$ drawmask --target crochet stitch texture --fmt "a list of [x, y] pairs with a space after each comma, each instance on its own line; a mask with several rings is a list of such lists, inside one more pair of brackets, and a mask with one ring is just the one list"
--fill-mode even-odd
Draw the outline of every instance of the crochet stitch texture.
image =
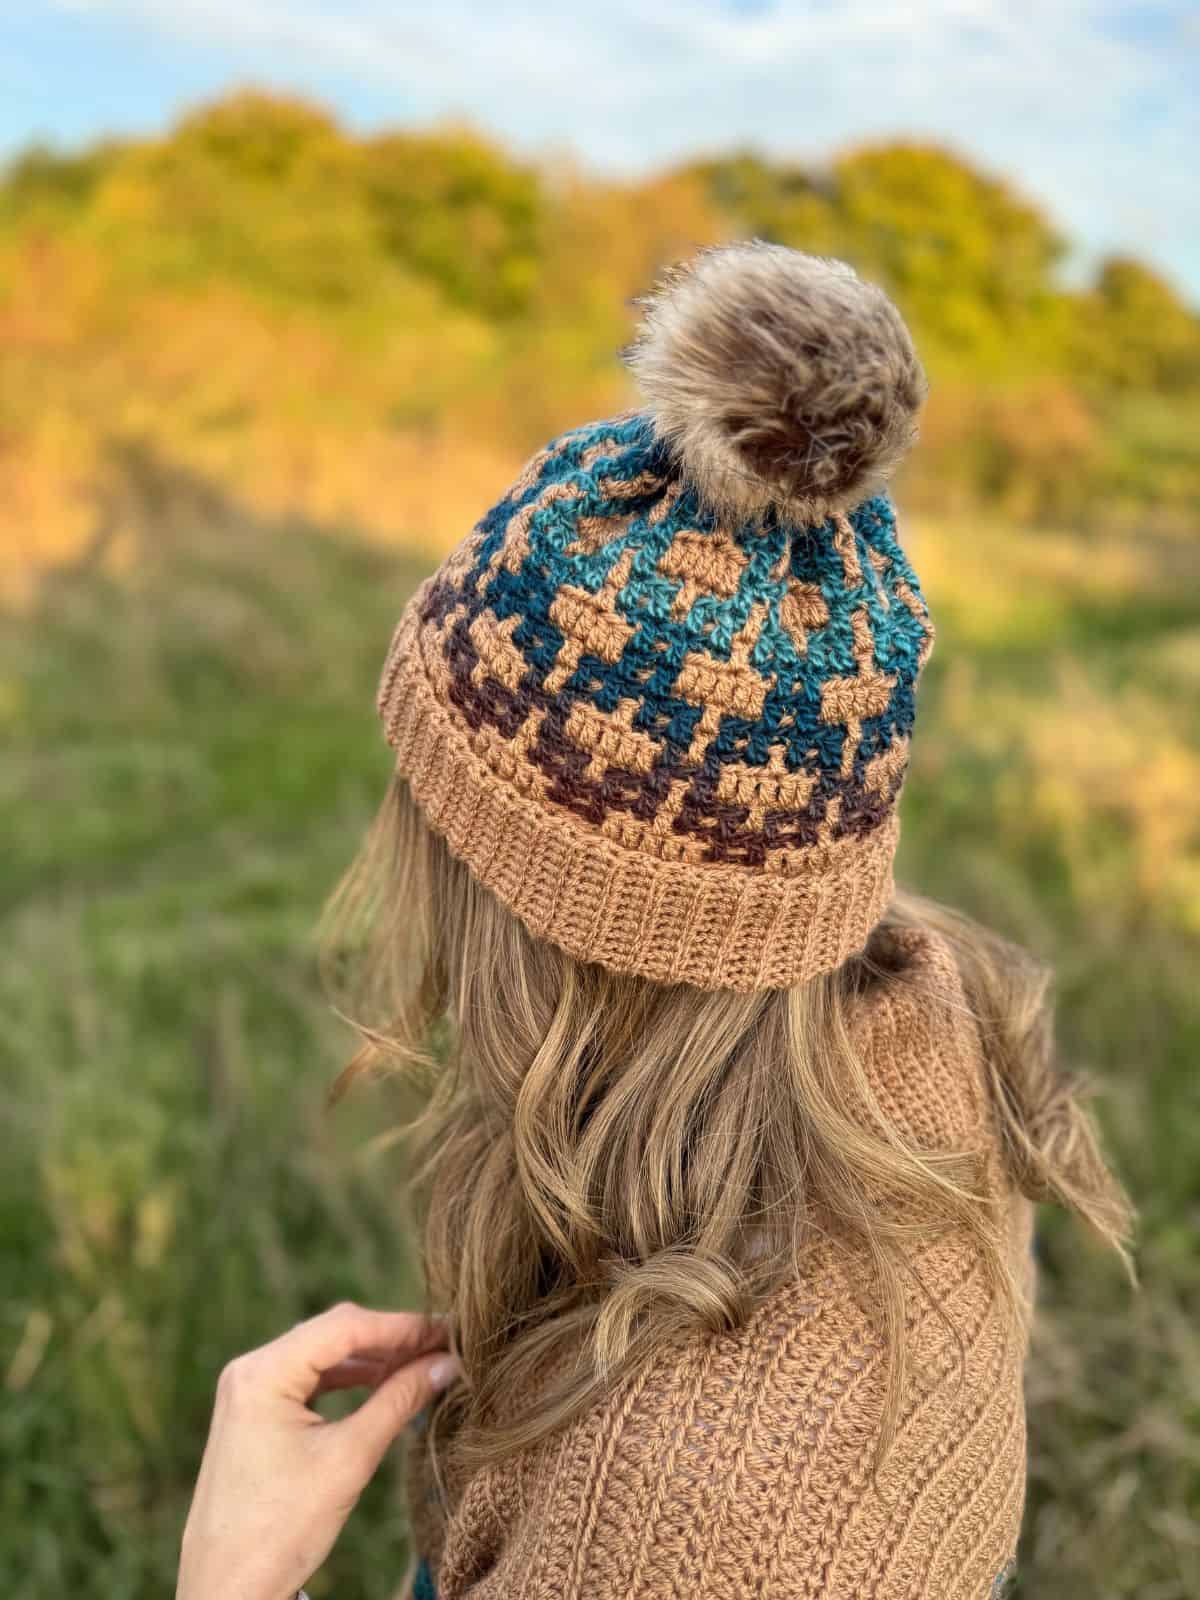
[[707, 251], [669, 275], [648, 305], [640, 339], [627, 354], [650, 406], [567, 432], [537, 454], [510, 490], [414, 596], [395, 630], [377, 700], [398, 767], [431, 826], [527, 927], [577, 958], [646, 978], [745, 991], [787, 986], [835, 967], [862, 948], [891, 897], [897, 799], [905, 771], [917, 678], [933, 639], [927, 611], [881, 482], [911, 441], [925, 382], [906, 330], [891, 302], [843, 264], [756, 242]]
[[[993, 1600], [1016, 1548], [1025, 1493], [1024, 1334], [965, 1229], [956, 1227], [915, 1247], [908, 1324], [910, 1355], [894, 1445], [875, 1471], [886, 1383], [886, 1342], [865, 1250], [815, 1230], [800, 1274], [764, 1299], [744, 1326], [725, 1333], [699, 1334], [661, 1352], [561, 1433], [486, 1468], [433, 1470], [424, 1433], [409, 1442], [409, 1500], [415, 1549], [424, 1562], [411, 1600], [686, 1600]], [[1033, 1296], [1032, 1208], [1008, 1178], [992, 1112], [980, 1042], [950, 948], [939, 936], [910, 933], [905, 966], [865, 996], [854, 1027], [871, 1097], [904, 1139], [928, 1151], [977, 1151], [1021, 1294]]]
[[580, 958], [651, 978], [743, 990], [787, 985], [836, 966], [863, 945], [891, 896], [896, 803], [906, 765], [916, 680], [933, 638], [925, 602], [896, 536], [893, 507], [882, 493], [816, 527], [793, 526], [775, 514], [730, 524], [702, 503], [647, 414], [635, 412], [568, 432], [537, 454], [507, 494], [413, 598], [396, 631], [380, 685], [379, 708], [399, 765], [431, 825], [528, 927]]

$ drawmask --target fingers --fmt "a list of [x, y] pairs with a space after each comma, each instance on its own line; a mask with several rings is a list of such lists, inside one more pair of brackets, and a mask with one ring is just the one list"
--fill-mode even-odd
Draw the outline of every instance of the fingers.
[[305, 1400], [317, 1390], [323, 1374], [352, 1357], [366, 1353], [369, 1358], [385, 1351], [393, 1364], [446, 1347], [448, 1332], [445, 1320], [412, 1312], [384, 1312], [344, 1303], [295, 1327], [261, 1351], [265, 1366], [268, 1361], [279, 1392]]
[[402, 1356], [379, 1354], [370, 1356], [352, 1356], [322, 1373], [312, 1399], [331, 1392], [359, 1387], [375, 1388], [401, 1366], [407, 1358]]
[[422, 1355], [409, 1362], [386, 1379], [356, 1412], [331, 1426], [357, 1441], [368, 1477], [372, 1474], [389, 1446], [411, 1420], [441, 1392], [461, 1376], [461, 1366], [457, 1358], [444, 1352]]

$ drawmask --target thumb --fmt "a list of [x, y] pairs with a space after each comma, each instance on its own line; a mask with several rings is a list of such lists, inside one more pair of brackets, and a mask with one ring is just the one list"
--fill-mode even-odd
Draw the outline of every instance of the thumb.
[[374, 1472], [387, 1449], [404, 1429], [434, 1397], [460, 1377], [463, 1370], [458, 1358], [442, 1350], [412, 1360], [385, 1380], [364, 1404], [336, 1426], [355, 1438], [367, 1458], [368, 1477]]

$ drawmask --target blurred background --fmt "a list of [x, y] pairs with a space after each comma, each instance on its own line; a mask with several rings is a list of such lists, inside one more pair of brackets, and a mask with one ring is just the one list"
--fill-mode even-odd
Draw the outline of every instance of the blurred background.
[[[391, 625], [412, 585], [504, 489], [526, 454], [558, 430], [629, 403], [615, 353], [658, 266], [707, 242], [752, 234], [847, 258], [891, 290], [913, 326], [934, 382], [921, 448], [897, 487], [912, 548], [940, 625], [905, 804], [904, 878], [1022, 939], [1058, 967], [1064, 1056], [1097, 1079], [1108, 1144], [1142, 1212], [1140, 1295], [1078, 1231], [1044, 1217], [1042, 1310], [1030, 1372], [1031, 1480], [1019, 1593], [1058, 1600], [1196, 1600], [1200, 1582], [1200, 231], [1196, 203], [1198, 13], [1172, 0], [960, 0], [611, 4], [601, 13], [526, 3], [241, 0], [60, 0], [0, 15], [0, 1083], [0, 1454], [0, 1591], [41, 1600], [75, 1591], [133, 1600], [171, 1592], [176, 1545], [221, 1363], [338, 1297], [402, 1304], [413, 1294], [387, 1088], [365, 1088], [331, 1114], [323, 1097], [348, 1045], [317, 989], [312, 929], [381, 794], [389, 767], [371, 701]], [[403, 1526], [385, 1473], [311, 1591], [385, 1600], [403, 1567]]]

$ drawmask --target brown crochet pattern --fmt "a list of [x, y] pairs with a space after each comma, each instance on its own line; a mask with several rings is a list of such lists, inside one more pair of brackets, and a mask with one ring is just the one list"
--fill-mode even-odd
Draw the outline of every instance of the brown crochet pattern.
[[[606, 479], [604, 515], [579, 510], [601, 449], [646, 452], [645, 423], [633, 416], [597, 445], [571, 434], [535, 460], [525, 480], [563, 471], [513, 513], [508, 508], [528, 489], [513, 488], [499, 539], [484, 522], [412, 599], [396, 631], [380, 685], [379, 704], [389, 742], [430, 824], [529, 928], [579, 957], [650, 978], [745, 990], [781, 986], [835, 967], [860, 948], [890, 900], [897, 830], [894, 809], [907, 761], [906, 709], [933, 632], [880, 502], [804, 541], [782, 527], [751, 550], [680, 502], [679, 478], [663, 459], [653, 473], [639, 460], [635, 495], [617, 494]], [[544, 608], [555, 651], [548, 669], [540, 671], [527, 574], [553, 538], [580, 559], [582, 584], [559, 583]], [[613, 707], [595, 702], [593, 665], [622, 688]], [[640, 586], [666, 611], [663, 628], [637, 604]], [[657, 673], [675, 721], [656, 709], [652, 680]], [[535, 512], [541, 514], [542, 547], [529, 548]], [[587, 581], [603, 560], [611, 563], [593, 587]]]
[[[1016, 1548], [1025, 1487], [1022, 1325], [991, 1284], [975, 1244], [949, 1230], [915, 1251], [909, 1318], [911, 1360], [895, 1443], [876, 1472], [886, 1346], [873, 1305], [870, 1263], [840, 1241], [814, 1234], [801, 1279], [780, 1287], [739, 1330], [665, 1351], [563, 1434], [497, 1467], [450, 1480], [443, 1505], [418, 1437], [411, 1446], [412, 1516], [425, 1593], [451, 1600], [986, 1600]], [[927, 1149], [980, 1151], [1019, 1277], [1032, 1296], [1031, 1207], [1008, 1185], [992, 1120], [978, 1039], [949, 949], [934, 935], [913, 935], [910, 967], [866, 1000], [860, 1035], [873, 1095], [903, 1136]]]
[[[380, 684], [379, 708], [397, 763], [431, 826], [527, 927], [580, 959], [656, 980], [746, 991], [787, 986], [836, 967], [861, 948], [891, 899], [897, 800], [907, 764], [916, 683], [932, 643], [932, 627], [885, 494], [867, 492], [912, 438], [922, 384], [908, 337], [894, 307], [845, 267], [784, 250], [740, 247], [708, 254], [659, 298], [633, 361], [660, 410], [633, 411], [567, 432], [536, 455], [515, 484], [414, 596], [396, 630]], [[746, 361], [713, 364], [742, 339]], [[739, 411], [741, 385], [759, 413]]]

